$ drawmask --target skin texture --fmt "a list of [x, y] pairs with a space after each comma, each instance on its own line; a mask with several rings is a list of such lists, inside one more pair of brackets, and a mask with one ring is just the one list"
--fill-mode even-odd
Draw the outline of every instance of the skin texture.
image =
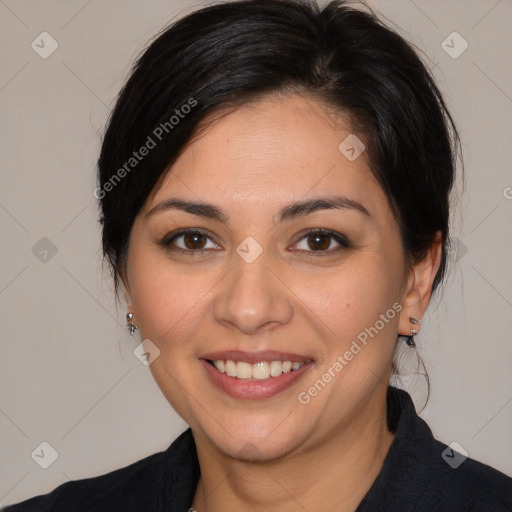
[[[124, 278], [127, 302], [143, 340], [148, 338], [161, 352], [149, 368], [167, 400], [193, 429], [201, 467], [201, 477], [192, 506], [199, 511], [234, 510], [354, 510], [377, 476], [394, 436], [387, 430], [385, 396], [398, 333], [410, 334], [409, 317], [422, 317], [429, 302], [432, 282], [439, 265], [440, 248], [439, 237], [426, 258], [412, 267], [406, 260], [398, 227], [382, 189], [368, 169], [364, 154], [350, 162], [337, 147], [351, 133], [350, 126], [312, 97], [275, 95], [247, 104], [217, 120], [185, 149], [159, 187], [149, 198], [133, 224]], [[230, 397], [213, 384], [199, 360], [202, 354], [222, 350], [294, 352], [311, 358], [315, 362], [294, 385], [269, 399], [251, 400]], [[297, 398], [318, 380], [365, 328], [372, 326], [397, 302], [404, 308], [380, 330], [306, 406]], [[370, 215], [351, 208], [321, 210], [277, 224], [277, 212], [289, 203], [337, 194], [361, 203]], [[230, 218], [226, 223], [173, 209], [146, 215], [154, 206], [171, 197], [214, 204]], [[235, 250], [250, 235], [262, 247], [262, 254], [249, 264]], [[185, 227], [205, 230], [210, 238], [178, 237], [168, 249], [159, 244], [167, 235]], [[312, 228], [331, 230], [348, 238], [350, 246], [346, 249], [330, 236], [316, 241], [303, 233]], [[175, 247], [191, 251], [182, 255]]]

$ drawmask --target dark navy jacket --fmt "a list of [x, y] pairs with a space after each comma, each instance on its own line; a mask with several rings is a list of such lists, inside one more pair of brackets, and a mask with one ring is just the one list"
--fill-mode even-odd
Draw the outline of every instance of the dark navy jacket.
[[[355, 512], [512, 512], [512, 478], [486, 465], [460, 455], [435, 439], [426, 423], [417, 415], [411, 397], [404, 391], [390, 387], [388, 391], [388, 425], [395, 435], [381, 471]], [[190, 428], [173, 442], [167, 450], [152, 455], [120, 469], [100, 476], [63, 483], [48, 494], [35, 497], [3, 509], [8, 512], [187, 512], [191, 506], [200, 473], [195, 444]]]

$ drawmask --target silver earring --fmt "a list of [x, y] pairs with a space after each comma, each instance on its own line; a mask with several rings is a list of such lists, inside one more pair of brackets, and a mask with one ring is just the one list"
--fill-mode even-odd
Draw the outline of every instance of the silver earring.
[[[414, 340], [414, 337], [419, 331], [415, 329], [410, 330], [411, 334], [409, 335], [400, 335], [399, 337], [403, 339], [407, 345], [411, 348], [416, 348], [416, 344]], [[420, 319], [412, 317], [409, 317], [409, 321], [410, 323], [415, 325], [420, 323]]]
[[406, 341], [407, 345], [411, 348], [416, 348], [416, 344], [414, 340], [414, 335], [418, 334], [417, 333], [417, 331], [413, 329], [411, 329], [411, 334], [410, 336], [406, 336]]
[[127, 313], [126, 318], [127, 324], [127, 328], [130, 335], [133, 336], [134, 332], [138, 330], [138, 327], [134, 324], [132, 320], [133, 318], [133, 313]]

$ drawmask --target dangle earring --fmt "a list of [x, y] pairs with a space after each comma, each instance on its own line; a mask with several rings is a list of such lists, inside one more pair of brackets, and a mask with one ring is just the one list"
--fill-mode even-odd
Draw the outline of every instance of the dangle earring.
[[133, 336], [134, 332], [138, 330], [138, 327], [134, 324], [132, 320], [133, 318], [133, 313], [127, 313], [126, 318], [127, 324], [127, 328], [130, 335]]
[[[416, 344], [414, 340], [414, 336], [419, 332], [415, 329], [411, 329], [411, 335], [407, 336], [406, 337], [406, 341], [407, 345], [411, 348], [416, 348]], [[411, 324], [418, 324], [420, 323], [420, 319], [412, 317], [410, 317], [409, 320]]]

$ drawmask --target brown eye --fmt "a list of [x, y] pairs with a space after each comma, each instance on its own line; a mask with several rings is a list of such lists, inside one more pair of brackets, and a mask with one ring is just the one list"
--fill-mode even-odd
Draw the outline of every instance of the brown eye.
[[184, 243], [187, 249], [194, 250], [203, 249], [206, 242], [207, 237], [205, 235], [198, 233], [191, 233], [182, 235]]
[[324, 250], [328, 249], [331, 244], [331, 237], [327, 235], [323, 234], [310, 234], [307, 238], [309, 248], [316, 250]]
[[176, 251], [192, 255], [197, 253], [220, 249], [218, 245], [214, 243], [211, 237], [207, 234], [197, 230], [184, 230], [167, 235], [159, 244], [167, 250]]
[[344, 248], [349, 248], [350, 244], [344, 235], [331, 231], [319, 229], [315, 229], [307, 232], [299, 241], [295, 246], [297, 250], [306, 253], [318, 253], [317, 255], [329, 254], [340, 250]]

